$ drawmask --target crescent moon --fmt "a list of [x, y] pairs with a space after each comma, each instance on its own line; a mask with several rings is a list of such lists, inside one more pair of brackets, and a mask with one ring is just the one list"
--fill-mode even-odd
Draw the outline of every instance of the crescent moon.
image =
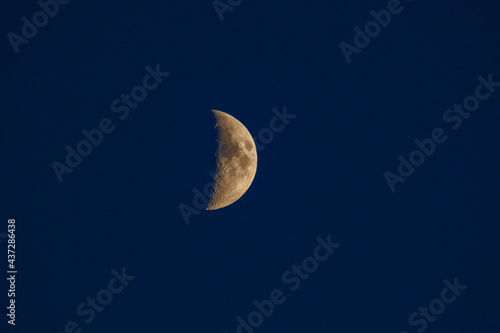
[[216, 119], [216, 126], [218, 135], [217, 164], [217, 168], [214, 180], [214, 185], [210, 200], [206, 210], [214, 210], [228, 206], [238, 200], [248, 189], [252, 183], [256, 173], [257, 167], [257, 152], [255, 143], [250, 133], [243, 124], [229, 114], [216, 110], [212, 110]]

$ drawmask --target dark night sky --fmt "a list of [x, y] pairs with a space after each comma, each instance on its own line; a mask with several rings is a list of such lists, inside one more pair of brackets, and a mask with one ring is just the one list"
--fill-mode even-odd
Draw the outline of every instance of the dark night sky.
[[[3, 1], [0, 7], [2, 32], [1, 167], [0, 235], [7, 233], [7, 219], [16, 218], [16, 326], [7, 325], [7, 255], [1, 256], [1, 332], [64, 332], [66, 323], [74, 321], [82, 332], [237, 332], [237, 316], [246, 319], [256, 309], [252, 302], [269, 299], [272, 291], [279, 288], [286, 298], [253, 332], [499, 332], [500, 287], [499, 160], [500, 88], [490, 94], [455, 131], [442, 114], [475, 93], [479, 75], [500, 82], [500, 3], [491, 2], [401, 0], [402, 11], [347, 63], [339, 45], [343, 42], [354, 44], [355, 30], [374, 19], [369, 12], [387, 9], [388, 1], [275, 1], [268, 3], [244, 0], [220, 19], [211, 1], [68, 2], [16, 53], [8, 38], [9, 31], [21, 36], [24, 16], [30, 21], [40, 8], [36, 1]], [[257, 140], [259, 132], [283, 109], [296, 116], [259, 153], [258, 171], [251, 187], [239, 201], [225, 208], [192, 215], [188, 226], [179, 210], [179, 204], [192, 205], [193, 188], [203, 188], [215, 163], [214, 119], [211, 108], [227, 112], [243, 123]], [[406, 158], [417, 148], [413, 140], [426, 140], [437, 127], [448, 137], [392, 193], [383, 174], [387, 171], [397, 174], [399, 154]], [[55, 161], [65, 164], [66, 146], [76, 149], [78, 143], [106, 117], [114, 128], [60, 183], [51, 165]], [[110, 108], [113, 101], [142, 83], [148, 67], [170, 73], [123, 120]], [[315, 252], [318, 237], [327, 239], [342, 245], [305, 278], [295, 291], [281, 276]], [[411, 326], [409, 316], [432, 303], [438, 310], [443, 289], [455, 279], [467, 288], [438, 315], [429, 320], [417, 313]], [[115, 295], [107, 291], [114, 271], [122, 272], [136, 277]], [[76, 307], [97, 295], [114, 297], [99, 312], [84, 304], [89, 314], [79, 315]], [[6, 239], [0, 238], [1, 254], [6, 252]]]

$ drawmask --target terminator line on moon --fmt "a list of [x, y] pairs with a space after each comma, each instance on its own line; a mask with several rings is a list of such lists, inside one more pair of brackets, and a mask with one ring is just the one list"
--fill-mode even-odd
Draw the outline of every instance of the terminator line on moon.
[[250, 133], [243, 124], [229, 114], [216, 110], [212, 110], [216, 119], [216, 126], [218, 133], [217, 166], [216, 174], [214, 180], [214, 187], [206, 210], [214, 210], [228, 206], [238, 200], [249, 188], [255, 176], [257, 168], [257, 152], [255, 143]]

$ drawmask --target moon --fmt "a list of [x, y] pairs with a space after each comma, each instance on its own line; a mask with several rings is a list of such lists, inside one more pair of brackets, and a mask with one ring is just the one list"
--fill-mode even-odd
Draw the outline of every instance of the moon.
[[213, 190], [206, 210], [214, 210], [228, 206], [238, 200], [248, 189], [252, 183], [256, 173], [257, 167], [257, 152], [255, 143], [250, 133], [242, 123], [230, 115], [224, 112], [216, 110], [212, 110], [216, 119], [216, 125], [218, 137], [218, 148], [216, 153], [217, 163]]

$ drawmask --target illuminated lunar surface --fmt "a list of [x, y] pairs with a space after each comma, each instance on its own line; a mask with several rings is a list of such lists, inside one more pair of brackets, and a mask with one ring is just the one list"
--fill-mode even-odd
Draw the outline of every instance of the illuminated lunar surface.
[[216, 118], [216, 126], [218, 134], [217, 167], [212, 194], [206, 210], [214, 210], [228, 206], [238, 200], [249, 188], [255, 176], [257, 168], [257, 152], [255, 143], [250, 133], [243, 124], [229, 114], [216, 110], [212, 110]]

